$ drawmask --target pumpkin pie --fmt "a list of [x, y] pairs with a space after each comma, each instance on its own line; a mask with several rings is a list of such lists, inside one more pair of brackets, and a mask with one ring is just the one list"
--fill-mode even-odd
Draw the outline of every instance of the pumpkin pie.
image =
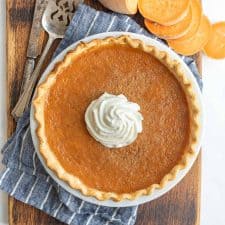
[[[81, 43], [73, 50], [67, 53], [64, 59], [56, 65], [54, 69], [38, 87], [33, 104], [35, 111], [35, 116], [38, 126], [36, 131], [39, 141], [40, 152], [48, 167], [56, 173], [59, 178], [67, 182], [73, 188], [81, 191], [84, 195], [93, 196], [100, 200], [112, 199], [116, 201], [127, 199], [133, 199], [143, 195], [150, 195], [156, 189], [161, 189], [171, 180], [175, 179], [177, 173], [188, 165], [190, 157], [194, 156], [199, 129], [199, 109], [191, 82], [185, 76], [178, 62], [171, 59], [167, 53], [128, 36], [121, 36], [93, 40], [87, 43]], [[142, 128], [133, 142], [120, 147], [106, 146], [91, 136], [85, 120], [85, 113], [94, 100], [106, 92], [118, 96], [124, 95], [130, 101], [139, 104], [142, 121]]]

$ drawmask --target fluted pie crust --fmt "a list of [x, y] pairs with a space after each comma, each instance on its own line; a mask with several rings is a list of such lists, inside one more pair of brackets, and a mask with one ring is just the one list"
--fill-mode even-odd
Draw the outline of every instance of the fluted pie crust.
[[[48, 75], [47, 79], [38, 86], [35, 98], [33, 102], [34, 110], [34, 116], [38, 125], [36, 132], [39, 140], [39, 146], [40, 152], [45, 161], [47, 166], [56, 173], [59, 178], [65, 181], [74, 189], [80, 190], [84, 195], [96, 197], [99, 200], [106, 200], [111, 199], [117, 201], [128, 199], [132, 200], [140, 196], [147, 195], [151, 195], [155, 189], [161, 189], [165, 187], [168, 182], [176, 178], [178, 172], [186, 167], [189, 163], [191, 158], [196, 154], [195, 151], [200, 124], [199, 123], [200, 111], [191, 82], [186, 77], [180, 66], [179, 62], [172, 60], [166, 52], [159, 50], [153, 46], [146, 45], [142, 41], [126, 36], [122, 36], [118, 37], [110, 37], [103, 39], [98, 39], [91, 41], [88, 43], [80, 43], [75, 49], [71, 51], [65, 56], [64, 60], [57, 64], [52, 72]], [[45, 134], [45, 122], [44, 113], [46, 98], [51, 87], [56, 80], [57, 74], [66, 67], [68, 67], [73, 59], [82, 53], [87, 51], [93, 47], [108, 45], [113, 44], [126, 45], [131, 47], [140, 49], [145, 52], [151, 54], [167, 67], [172, 72], [179, 82], [185, 93], [187, 99], [190, 116], [190, 125], [189, 149], [183, 154], [181, 159], [178, 164], [174, 166], [172, 170], [167, 174], [163, 178], [159, 183], [152, 184], [146, 188], [130, 193], [124, 193], [106, 192], [92, 188], [87, 185], [78, 177], [71, 174], [66, 171], [58, 160], [54, 153], [52, 152]]]

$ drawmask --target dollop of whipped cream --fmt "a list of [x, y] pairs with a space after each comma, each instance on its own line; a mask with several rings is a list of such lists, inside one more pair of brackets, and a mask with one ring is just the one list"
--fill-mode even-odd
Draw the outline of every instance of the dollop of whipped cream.
[[87, 129], [92, 137], [103, 145], [109, 148], [118, 148], [126, 146], [134, 142], [138, 135], [138, 133], [142, 133], [142, 123], [143, 117], [139, 111], [140, 107], [138, 104], [131, 102], [122, 94], [118, 95], [108, 94], [110, 93], [104, 93], [97, 99], [91, 102], [91, 103], [86, 110], [85, 115], [85, 120]]

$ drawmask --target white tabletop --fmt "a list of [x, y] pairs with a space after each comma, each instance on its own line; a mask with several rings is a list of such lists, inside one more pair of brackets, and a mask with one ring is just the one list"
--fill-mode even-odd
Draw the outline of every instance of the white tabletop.
[[[225, 70], [225, 60], [214, 60], [204, 57], [203, 62], [204, 98], [206, 114], [206, 119], [205, 134], [203, 146], [202, 191], [201, 220], [201, 225], [225, 225], [225, 215], [224, 211], [225, 193], [225, 177], [222, 171], [225, 171], [225, 153], [224, 149], [225, 145]], [[6, 141], [6, 116], [5, 109], [6, 103], [5, 99], [6, 85], [6, 52], [5, 45], [6, 47], [5, 32], [5, 0], [0, 0], [0, 70], [0, 147]], [[213, 22], [221, 20], [225, 20], [225, 13], [224, 15], [225, 4], [225, 0], [203, 0], [205, 13], [210, 19]], [[7, 224], [7, 195], [0, 192], [0, 225]]]

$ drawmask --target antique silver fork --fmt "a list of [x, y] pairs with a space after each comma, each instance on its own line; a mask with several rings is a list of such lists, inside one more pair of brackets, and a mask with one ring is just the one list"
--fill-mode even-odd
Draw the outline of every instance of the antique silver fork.
[[23, 113], [28, 106], [30, 102], [33, 92], [39, 78], [42, 65], [47, 54], [55, 39], [62, 39], [75, 11], [76, 5], [83, 1], [81, 0], [48, 0], [48, 4], [42, 17], [42, 25], [44, 29], [48, 34], [48, 40], [46, 45], [38, 62], [36, 67], [31, 76], [29, 80], [25, 86], [23, 91], [17, 103], [12, 112], [12, 115], [16, 118], [21, 117]]

